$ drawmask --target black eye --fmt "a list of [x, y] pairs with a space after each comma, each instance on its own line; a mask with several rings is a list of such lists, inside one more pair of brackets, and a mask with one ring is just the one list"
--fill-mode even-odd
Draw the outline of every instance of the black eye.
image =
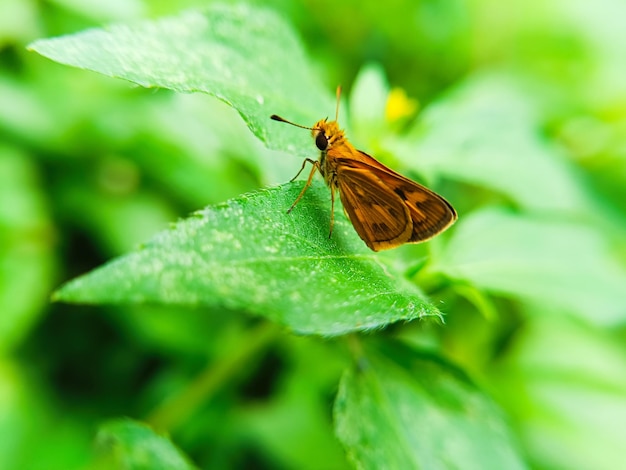
[[315, 143], [318, 149], [322, 151], [326, 150], [328, 146], [328, 142], [327, 138], [323, 132], [321, 132], [316, 136]]

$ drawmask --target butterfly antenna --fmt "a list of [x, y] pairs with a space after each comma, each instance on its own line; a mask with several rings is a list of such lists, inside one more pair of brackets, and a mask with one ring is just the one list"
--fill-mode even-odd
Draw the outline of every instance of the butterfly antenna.
[[336, 105], [336, 110], [335, 121], [339, 120], [338, 119], [339, 106], [340, 102], [341, 89], [341, 85], [340, 84], [337, 88], [336, 93], [336, 100], [337, 98]]
[[272, 115], [269, 117], [273, 120], [286, 123], [294, 126], [297, 127], [310, 130], [314, 130], [313, 128], [294, 123], [283, 118], [277, 115]]

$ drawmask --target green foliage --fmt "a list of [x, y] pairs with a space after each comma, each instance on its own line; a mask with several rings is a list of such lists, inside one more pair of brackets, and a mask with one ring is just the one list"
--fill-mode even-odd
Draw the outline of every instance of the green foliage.
[[507, 295], [529, 302], [549, 305], [566, 310], [572, 314], [582, 317], [591, 324], [620, 324], [623, 320], [623, 309], [621, 305], [626, 277], [623, 268], [611, 257], [608, 245], [597, 231], [584, 224], [553, 220], [539, 216], [524, 216], [499, 209], [488, 209], [472, 213], [450, 241], [441, 255], [439, 268], [447, 275], [463, 279], [484, 290]]
[[[0, 292], [0, 423], [2, 468], [615, 468], [623, 453], [626, 394], [624, 333], [626, 270], [626, 112], [625, 6], [613, 0], [590, 3], [525, 2], [523, 15], [494, 1], [397, 2], [382, 9], [351, 0], [304, 3], [279, 1], [208, 5], [180, 13], [163, 4], [140, 1], [99, 4], [56, 1], [47, 5], [10, 0], [0, 5]], [[338, 205], [330, 239], [330, 194], [318, 179], [291, 213], [286, 214], [304, 182], [287, 183], [305, 158], [317, 155], [309, 132], [269, 120], [272, 113], [307, 126], [336, 112], [332, 92], [337, 82], [344, 84], [339, 119], [353, 144], [447, 197], [459, 211], [459, 222], [445, 234], [427, 243], [373, 254], [359, 238]]]
[[99, 429], [96, 442], [103, 455], [98, 465], [102, 468], [123, 468], [131, 470], [136, 469], [190, 470], [194, 468], [180, 452], [166, 439], [156, 434], [147, 426], [130, 420], [116, 420], [102, 425]]
[[[8, 351], [21, 341], [30, 328], [35, 319], [42, 313], [42, 307], [46, 304], [48, 293], [51, 288], [50, 277], [54, 264], [51, 248], [53, 235], [49, 220], [44, 207], [44, 199], [37, 182], [36, 171], [32, 162], [16, 149], [6, 146], [0, 146], [0, 200], [8, 202], [0, 206], [0, 225], [3, 229], [0, 238], [4, 251], [0, 261], [3, 288], [0, 292], [0, 351]], [[41, 278], [48, 279], [48, 283], [37, 285]]]
[[365, 329], [379, 328], [397, 320], [410, 320], [437, 313], [433, 306], [427, 303], [410, 284], [395, 281], [373, 253], [368, 251], [345, 219], [335, 225], [333, 239], [329, 239], [322, 216], [330, 203], [323, 198], [327, 193], [321, 184], [311, 189], [307, 199], [289, 216], [284, 212], [301, 190], [301, 183], [258, 192], [196, 214], [169, 231], [161, 234], [137, 252], [121, 258], [102, 268], [71, 282], [55, 294], [56, 300], [84, 303], [142, 303], [173, 304], [208, 307], [222, 306], [249, 311], [291, 327], [295, 332], [334, 335]]
[[357, 367], [346, 372], [341, 382], [335, 407], [338, 437], [346, 444], [350, 458], [361, 468], [445, 468], [510, 469], [525, 468], [511, 440], [508, 429], [496, 406], [461, 373], [440, 360], [421, 355], [409, 348], [392, 344], [385, 344], [382, 351], [370, 350], [360, 360]]
[[29, 48], [45, 56], [62, 63], [125, 79], [145, 87], [159, 87], [181, 92], [205, 92], [222, 100], [236, 109], [252, 131], [271, 148], [294, 151], [291, 133], [282, 126], [270, 134], [267, 108], [304, 122], [313, 121], [332, 108], [332, 102], [324, 92], [304, 56], [302, 49], [293, 32], [271, 11], [243, 6], [231, 7], [218, 4], [209, 8], [206, 13], [190, 11], [176, 17], [130, 26], [112, 26], [105, 30], [96, 29], [65, 37], [34, 42]]

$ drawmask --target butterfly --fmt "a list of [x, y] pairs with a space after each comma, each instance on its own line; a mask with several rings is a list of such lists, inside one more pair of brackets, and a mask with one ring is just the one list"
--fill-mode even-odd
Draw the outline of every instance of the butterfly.
[[338, 86], [335, 120], [321, 119], [311, 127], [294, 123], [276, 115], [272, 115], [271, 119], [311, 131], [316, 146], [320, 152], [319, 160], [305, 159], [300, 170], [292, 180], [296, 179], [308, 163], [312, 164], [312, 169], [302, 190], [287, 212], [291, 212], [310, 187], [314, 175], [318, 170], [331, 190], [331, 214], [329, 239], [333, 234], [335, 194], [338, 193], [345, 211], [355, 230], [368, 247], [374, 251], [390, 249], [406, 243], [418, 243], [427, 241], [450, 227], [457, 219], [457, 212], [443, 197], [394, 171], [364, 152], [356, 149], [348, 140], [337, 122], [341, 90]]

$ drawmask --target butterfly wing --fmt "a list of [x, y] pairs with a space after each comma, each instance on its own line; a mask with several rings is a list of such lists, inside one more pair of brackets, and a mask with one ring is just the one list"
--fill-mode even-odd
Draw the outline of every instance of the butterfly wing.
[[[349, 175], [357, 171], [369, 174], [369, 179], [377, 181], [378, 185], [375, 189], [387, 196], [380, 196], [386, 204], [390, 199], [389, 194], [396, 195], [408, 212], [411, 223], [406, 225], [411, 227], [411, 234], [405, 239], [398, 237], [395, 242], [388, 242], [378, 249], [391, 248], [403, 243], [417, 243], [425, 241], [442, 232], [456, 221], [457, 215], [453, 207], [442, 197], [425, 187], [395, 172], [363, 152], [359, 152], [359, 159], [337, 158], [338, 175], [344, 173], [346, 168], [350, 169]], [[402, 217], [397, 223], [405, 223]], [[339, 184], [340, 194], [342, 191], [341, 183]], [[361, 179], [353, 182], [359, 183]], [[390, 213], [388, 218], [394, 216]], [[386, 207], [383, 203], [382, 207]]]
[[457, 217], [456, 211], [452, 207], [445, 199], [428, 189], [416, 183], [409, 180], [409, 183], [405, 182], [396, 182], [393, 191], [400, 196], [406, 206], [409, 210], [413, 228], [411, 236], [407, 243], [417, 243], [429, 240], [446, 229], [456, 221]]
[[358, 234], [365, 242], [369, 248], [375, 251], [392, 248], [407, 242], [412, 234], [411, 216], [407, 207], [398, 195], [389, 191], [380, 178], [368, 168], [353, 167], [346, 165], [340, 165], [337, 169], [337, 184], [341, 200], [348, 216]]

